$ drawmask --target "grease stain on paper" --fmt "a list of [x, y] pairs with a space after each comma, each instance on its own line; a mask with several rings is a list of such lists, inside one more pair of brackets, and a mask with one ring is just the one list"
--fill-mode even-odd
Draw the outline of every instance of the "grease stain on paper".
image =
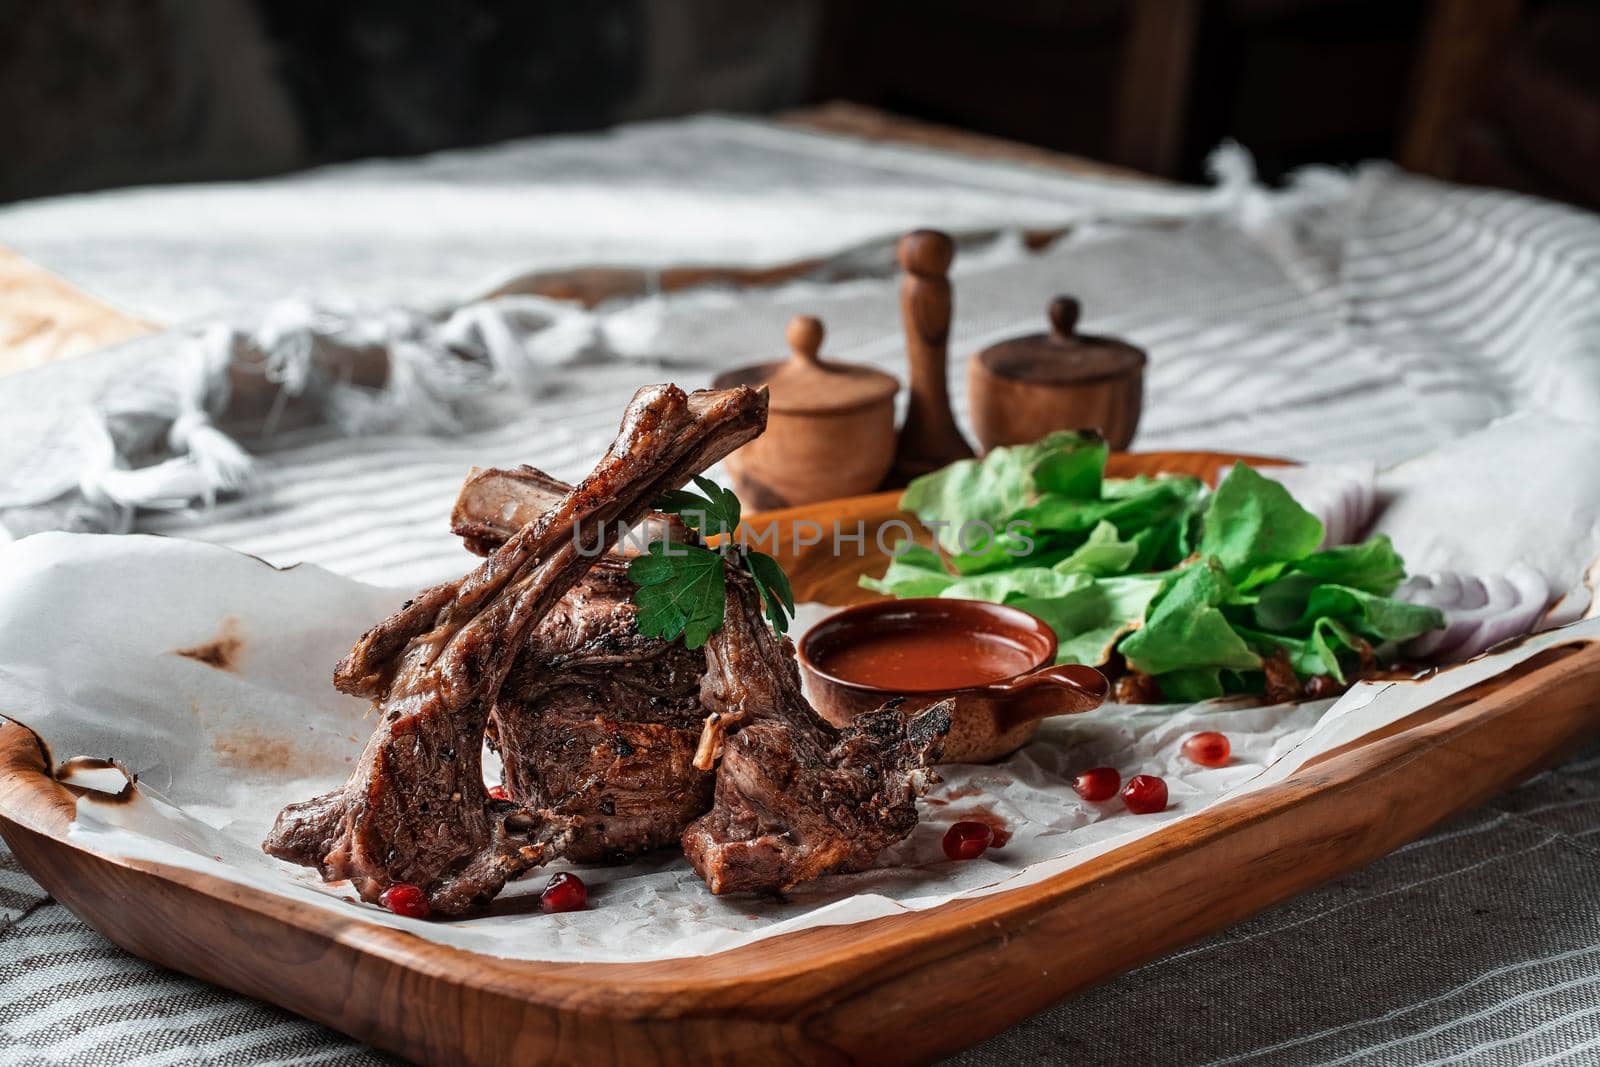
[[239, 630], [239, 624], [236, 616], [228, 615], [223, 619], [217, 636], [211, 640], [191, 647], [175, 649], [171, 654], [193, 660], [219, 670], [237, 672], [244, 648], [244, 639]]
[[249, 726], [218, 731], [211, 738], [211, 746], [220, 766], [275, 775], [293, 775], [342, 769], [350, 758], [331, 751], [326, 745], [316, 744], [300, 745], [282, 734], [262, 732]]

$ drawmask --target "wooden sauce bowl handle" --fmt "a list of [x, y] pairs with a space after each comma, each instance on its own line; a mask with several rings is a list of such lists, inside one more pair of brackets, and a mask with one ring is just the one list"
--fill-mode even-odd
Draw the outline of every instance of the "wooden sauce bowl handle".
[[986, 691], [997, 698], [997, 716], [1001, 730], [1007, 730], [1026, 722], [1061, 715], [1087, 712], [1099, 707], [1109, 696], [1109, 683], [1097, 668], [1079, 664], [1047, 664], [1016, 678], [986, 687]]

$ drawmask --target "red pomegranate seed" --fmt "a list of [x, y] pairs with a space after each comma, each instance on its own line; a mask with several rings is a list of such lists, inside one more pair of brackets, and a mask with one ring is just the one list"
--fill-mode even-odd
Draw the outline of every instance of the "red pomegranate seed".
[[1136, 775], [1129, 780], [1122, 791], [1122, 798], [1128, 810], [1136, 814], [1145, 814], [1161, 812], [1168, 806], [1168, 790], [1163, 778], [1151, 775]]
[[586, 886], [579, 877], [568, 872], [554, 874], [540, 896], [540, 908], [546, 913], [556, 913], [583, 910], [587, 907], [588, 897]]
[[1008, 844], [1012, 837], [1012, 832], [1002, 826], [991, 826], [992, 840], [991, 838], [990, 847], [997, 850], [1003, 849]]
[[400, 916], [418, 919], [424, 919], [429, 917], [431, 910], [427, 897], [419, 886], [408, 883], [397, 883], [384, 890], [380, 896], [380, 904], [392, 912]]
[[1207, 731], [1194, 734], [1185, 740], [1181, 747], [1182, 754], [1191, 761], [1203, 767], [1221, 767], [1229, 763], [1231, 755], [1231, 744], [1225, 735], [1219, 732]]
[[487, 794], [491, 799], [502, 800], [508, 799], [508, 793], [503, 785], [495, 785], [487, 788]]
[[944, 835], [942, 846], [945, 853], [951, 860], [969, 860], [977, 858], [983, 854], [989, 846], [993, 838], [992, 828], [985, 823], [968, 821], [954, 823]]
[[1081, 773], [1074, 781], [1074, 789], [1083, 799], [1093, 802], [1105, 801], [1115, 796], [1121, 783], [1120, 774], [1114, 767], [1097, 767]]

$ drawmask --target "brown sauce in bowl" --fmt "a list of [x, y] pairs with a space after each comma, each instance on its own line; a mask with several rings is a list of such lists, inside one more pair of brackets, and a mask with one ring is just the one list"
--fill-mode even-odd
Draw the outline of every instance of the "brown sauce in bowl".
[[825, 650], [816, 667], [839, 680], [888, 690], [928, 692], [981, 686], [1017, 675], [1034, 667], [1038, 656], [1017, 640], [998, 633], [929, 626], [908, 627], [889, 625], [862, 629]]

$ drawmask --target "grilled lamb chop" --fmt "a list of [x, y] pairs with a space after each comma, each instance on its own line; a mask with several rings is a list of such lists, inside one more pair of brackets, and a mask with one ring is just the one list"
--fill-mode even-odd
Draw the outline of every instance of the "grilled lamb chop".
[[344, 692], [373, 698], [380, 720], [349, 781], [338, 791], [285, 809], [263, 847], [274, 856], [317, 867], [325, 879], [348, 878], [364, 900], [374, 901], [391, 885], [408, 882], [422, 888], [435, 912], [454, 915], [495, 895], [508, 878], [547, 861], [572, 842], [579, 821], [553, 811], [486, 797], [478, 757], [489, 713], [532, 632], [595, 563], [577, 545], [605, 550], [616, 542], [619, 525], [632, 526], [647, 515], [651, 502], [758, 434], [765, 424], [766, 395], [747, 388], [686, 394], [673, 385], [642, 388], [631, 401], [616, 440], [591, 475], [535, 521], [526, 524], [465, 578], [428, 589], [361, 638], [335, 671], [335, 686]]
[[[692, 765], [703, 716], [697, 696], [705, 669], [705, 652], [640, 634], [623, 561], [650, 540], [687, 538], [687, 531], [678, 518], [654, 512], [632, 532], [639, 535], [616, 545], [537, 627], [502, 690], [489, 719], [488, 734], [504, 765], [504, 787], [510, 800], [582, 819], [564, 853], [576, 863], [615, 862], [678, 842], [685, 827], [710, 808], [713, 776]], [[489, 552], [565, 497], [571, 486], [526, 465], [512, 469], [474, 469], [463, 486], [452, 513], [452, 528], [473, 551]]]
[[708, 665], [700, 700], [709, 713], [696, 762], [705, 767], [720, 753], [713, 809], [686, 829], [681, 842], [687, 858], [715, 894], [749, 891], [780, 891], [824, 874], [868, 868], [884, 848], [908, 835], [917, 823], [916, 799], [936, 777], [928, 767], [937, 760], [950, 725], [951, 701], [935, 704], [908, 721], [894, 701], [839, 730], [821, 718], [804, 698], [792, 643], [777, 636], [764, 622], [756, 592], [746, 575], [729, 568], [724, 623], [706, 644]]
[[504, 785], [510, 800], [580, 819], [564, 854], [579, 863], [613, 862], [666, 846], [675, 846], [687, 825], [710, 808], [713, 777], [692, 764], [703, 716], [698, 696], [706, 663], [704, 651], [638, 634], [632, 584], [620, 560], [604, 558], [536, 629], [502, 688], [489, 722], [490, 737], [504, 764]]

